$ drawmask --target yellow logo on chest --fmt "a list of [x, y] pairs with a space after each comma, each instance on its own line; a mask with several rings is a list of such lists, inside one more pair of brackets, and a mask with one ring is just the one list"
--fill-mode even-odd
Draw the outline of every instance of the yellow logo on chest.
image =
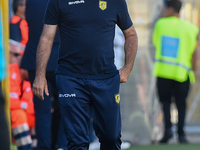
[[99, 1], [99, 6], [101, 10], [105, 10], [107, 7], [107, 2], [105, 1]]

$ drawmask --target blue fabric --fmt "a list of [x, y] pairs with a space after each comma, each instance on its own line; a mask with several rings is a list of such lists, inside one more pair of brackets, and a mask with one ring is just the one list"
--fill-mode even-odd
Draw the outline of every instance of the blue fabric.
[[11, 21], [9, 25], [10, 25], [10, 39], [11, 39], [20, 43], [21, 43], [22, 39], [22, 35], [21, 31], [20, 26], [22, 19], [20, 19], [19, 22], [15, 23], [11, 23]]
[[83, 79], [66, 76], [60, 75], [56, 75], [56, 82], [59, 94], [59, 98], [61, 114], [61, 117], [64, 124], [65, 133], [67, 137], [68, 143], [68, 149], [79, 150], [88, 150], [89, 142], [90, 119], [92, 114], [94, 125], [95, 132], [101, 143], [101, 150], [120, 150], [121, 139], [121, 125], [120, 104], [116, 101], [120, 98], [117, 96], [119, 93], [120, 77], [117, 75], [109, 79], [97, 80]]
[[5, 45], [3, 38], [4, 34], [3, 36], [3, 24], [2, 19], [1, 8], [0, 10], [0, 80], [1, 82], [3, 78], [5, 78], [7, 73], [6, 72], [6, 63], [5, 54], [5, 50], [4, 43]]
[[57, 142], [58, 148], [61, 148], [63, 150], [68, 150], [67, 147], [67, 140], [65, 134], [63, 120], [61, 120], [59, 127], [59, 137]]
[[25, 131], [21, 133], [16, 135], [15, 137], [14, 135], [14, 139], [17, 140], [24, 137], [28, 136], [30, 133], [29, 129], [28, 131]]
[[59, 65], [56, 73], [59, 74], [80, 78], [95, 79], [104, 79], [109, 78], [118, 74], [118, 73], [114, 64], [114, 55], [113, 44], [116, 24], [123, 30], [125, 30], [132, 26], [132, 22], [128, 13], [127, 6], [125, 0], [110, 0], [105, 3], [106, 9], [102, 10], [99, 3], [102, 1], [96, 0], [82, 0], [78, 1], [74, 0], [50, 0], [46, 13], [45, 24], [56, 25], [58, 24], [60, 32], [61, 41], [61, 45], [59, 55]]
[[[33, 71], [36, 69], [36, 52], [39, 40], [42, 32], [43, 26], [43, 21], [48, 0], [27, 0], [26, 3], [26, 11], [25, 16], [26, 14], [26, 20], [28, 24], [29, 28], [29, 40], [26, 46], [25, 52], [23, 57], [22, 59], [21, 68], [22, 68]], [[47, 65], [47, 71], [55, 71], [57, 67], [58, 57], [58, 51], [60, 43], [59, 33], [57, 31], [52, 49], [52, 50], [49, 61]]]
[[32, 149], [31, 144], [29, 144], [24, 146], [18, 147], [18, 150], [31, 150]]
[[177, 58], [179, 47], [180, 40], [181, 39], [172, 37], [164, 36], [162, 38], [162, 56], [174, 58]]

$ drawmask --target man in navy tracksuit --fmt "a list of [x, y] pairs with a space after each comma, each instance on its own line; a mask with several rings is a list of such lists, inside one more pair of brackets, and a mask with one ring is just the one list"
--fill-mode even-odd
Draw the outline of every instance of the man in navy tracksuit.
[[[50, 96], [45, 96], [45, 100], [41, 101], [38, 97], [34, 97], [34, 102], [36, 121], [36, 136], [38, 141], [37, 150], [54, 150], [57, 144], [57, 148], [62, 148], [66, 150], [66, 144], [67, 142], [63, 133], [63, 129], [59, 127], [60, 118], [60, 112], [58, 98], [58, 92], [56, 88], [56, 84], [55, 71], [57, 66], [58, 56], [58, 51], [60, 43], [59, 33], [57, 32], [54, 39], [51, 54], [48, 63], [46, 71], [46, 75]], [[32, 85], [35, 77], [36, 63], [36, 51], [39, 40], [42, 33], [43, 25], [43, 21], [45, 13], [46, 8], [49, 0], [26, 0], [26, 19], [28, 23], [29, 29], [29, 40], [26, 46], [25, 52], [21, 64], [21, 68], [28, 70], [29, 77], [28, 78]], [[60, 130], [61, 135], [58, 135], [58, 127]], [[51, 111], [52, 108], [54, 108], [54, 112]], [[54, 98], [53, 103], [51, 102]]]
[[[46, 66], [51, 50], [52, 43], [58, 26], [60, 31], [61, 45], [59, 52], [59, 56], [58, 67], [56, 71], [56, 82], [58, 90], [62, 121], [64, 125], [65, 133], [67, 137], [69, 150], [87, 150], [89, 146], [89, 130], [90, 114], [92, 114], [95, 132], [101, 144], [101, 150], [120, 150], [121, 140], [121, 125], [119, 88], [120, 82], [126, 82], [132, 69], [137, 49], [137, 35], [127, 10], [127, 6], [125, 0], [111, 0], [107, 1], [95, 0], [50, 0], [46, 13], [43, 31], [38, 47], [37, 56], [37, 62], [36, 77], [33, 86], [34, 94], [43, 100], [44, 98], [44, 92], [49, 96], [45, 74]], [[118, 71], [114, 63], [114, 56], [113, 43], [116, 23], [120, 27], [124, 34], [125, 38], [125, 65]]]

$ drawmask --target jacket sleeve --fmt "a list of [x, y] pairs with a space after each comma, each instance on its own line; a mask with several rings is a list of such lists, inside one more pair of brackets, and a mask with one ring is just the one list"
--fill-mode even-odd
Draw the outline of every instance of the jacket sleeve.
[[26, 108], [25, 109], [26, 112], [30, 114], [34, 114], [34, 105], [32, 99], [33, 101], [33, 94], [30, 82], [28, 81], [23, 81], [22, 85], [22, 89], [21, 93], [22, 92], [20, 100], [21, 101], [27, 104]]
[[30, 82], [28, 81], [26, 81], [24, 80], [21, 86], [22, 86], [21, 89], [21, 93], [22, 93], [20, 97], [20, 100], [28, 103], [32, 101], [33, 99], [33, 94]]
[[24, 50], [26, 45], [28, 41], [28, 37], [29, 31], [28, 25], [26, 21], [27, 20], [22, 20], [20, 24], [20, 28], [22, 37], [21, 44], [24, 48], [22, 49]]

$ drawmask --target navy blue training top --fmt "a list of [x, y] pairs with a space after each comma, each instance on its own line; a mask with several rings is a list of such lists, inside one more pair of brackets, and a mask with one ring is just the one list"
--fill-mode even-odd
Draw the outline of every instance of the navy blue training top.
[[113, 43], [115, 31], [115, 27], [116, 23], [122, 30], [125, 30], [132, 26], [132, 22], [128, 13], [127, 6], [125, 0], [110, 0], [106, 1], [92, 0], [50, 0], [48, 6], [44, 23], [51, 25], [58, 25], [60, 30], [61, 44], [59, 55], [58, 67], [56, 73], [58, 74], [76, 77], [78, 78], [95, 79], [104, 79], [109, 78], [119, 73], [114, 64], [114, 56]]
[[[26, 18], [29, 28], [29, 40], [26, 46], [25, 52], [23, 57], [22, 59], [21, 68], [33, 71], [35, 71], [36, 67], [36, 54], [37, 48], [40, 38], [43, 28], [43, 23], [46, 9], [49, 0], [27, 0], [26, 3]], [[51, 71], [55, 72], [58, 62], [58, 54], [60, 42], [60, 38], [58, 32], [56, 35], [52, 49], [52, 50], [49, 61], [47, 65], [47, 71]]]

